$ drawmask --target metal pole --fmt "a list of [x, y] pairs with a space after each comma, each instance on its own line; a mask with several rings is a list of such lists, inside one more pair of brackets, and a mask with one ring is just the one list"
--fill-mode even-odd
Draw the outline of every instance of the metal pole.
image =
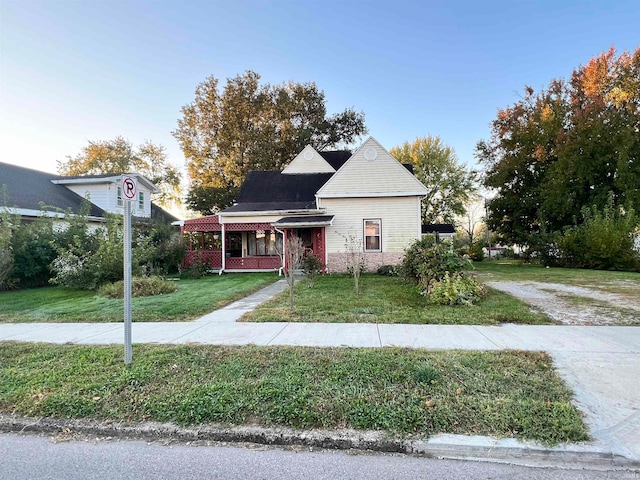
[[124, 363], [129, 366], [132, 362], [132, 350], [131, 327], [132, 319], [131, 296], [131, 273], [132, 269], [131, 264], [131, 208], [129, 200], [125, 200], [124, 211], [124, 301], [124, 332], [125, 356]]
[[491, 245], [490, 232], [488, 225], [488, 214], [489, 210], [488, 201], [489, 200], [485, 199], [485, 224], [487, 233], [488, 251], [488, 260], [491, 261], [492, 257]]

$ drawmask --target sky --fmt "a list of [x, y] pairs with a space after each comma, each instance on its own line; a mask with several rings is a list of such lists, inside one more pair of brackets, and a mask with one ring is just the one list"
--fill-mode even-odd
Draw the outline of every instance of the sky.
[[329, 115], [351, 107], [364, 113], [369, 133], [388, 149], [429, 134], [440, 136], [469, 168], [478, 168], [472, 152], [477, 142], [490, 137], [490, 124], [499, 110], [519, 101], [527, 84], [539, 91], [556, 78], [569, 78], [573, 70], [613, 46], [618, 53], [640, 47], [640, 0], [541, 0], [349, 1], [290, 1], [246, 0], [174, 1], [58, 0], [54, 1], [0, 0], [0, 160], [56, 174], [57, 162], [78, 154], [90, 142], [123, 136], [137, 146], [146, 140], [165, 146], [170, 162], [184, 170], [185, 159], [173, 134], [182, 106], [194, 100], [196, 86], [213, 74], [221, 83], [250, 69], [260, 74], [264, 83], [315, 82], [325, 95]]

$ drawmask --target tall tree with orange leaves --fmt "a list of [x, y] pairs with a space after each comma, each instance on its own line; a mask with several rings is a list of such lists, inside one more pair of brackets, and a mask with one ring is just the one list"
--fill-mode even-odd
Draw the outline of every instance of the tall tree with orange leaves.
[[585, 65], [575, 69], [569, 81], [553, 80], [546, 89], [538, 92], [527, 86], [524, 97], [513, 105], [499, 111], [498, 116], [492, 123], [491, 137], [477, 144], [476, 156], [484, 166], [484, 185], [497, 193], [490, 205], [489, 226], [509, 242], [521, 244], [535, 249], [545, 242], [545, 234], [562, 231], [584, 221], [581, 212], [586, 208], [603, 209], [612, 198], [615, 204], [630, 209], [640, 210], [640, 46], [633, 53], [625, 52], [617, 57], [614, 48], [593, 58]]

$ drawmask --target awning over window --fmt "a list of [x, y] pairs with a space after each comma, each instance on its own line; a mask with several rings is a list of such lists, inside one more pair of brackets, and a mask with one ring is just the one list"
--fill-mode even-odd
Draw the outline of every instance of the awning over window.
[[328, 226], [331, 225], [334, 217], [333, 215], [322, 215], [318, 216], [311, 216], [289, 217], [284, 217], [272, 224], [278, 228], [304, 228]]

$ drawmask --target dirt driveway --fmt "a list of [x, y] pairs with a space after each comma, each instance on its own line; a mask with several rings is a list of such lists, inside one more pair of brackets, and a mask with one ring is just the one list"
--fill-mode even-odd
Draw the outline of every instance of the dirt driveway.
[[546, 283], [530, 281], [521, 282], [509, 281], [485, 281], [486, 285], [493, 288], [510, 294], [530, 305], [535, 309], [544, 313], [557, 322], [568, 325], [640, 325], [640, 292], [636, 295], [610, 293], [595, 289], [556, 283]]

